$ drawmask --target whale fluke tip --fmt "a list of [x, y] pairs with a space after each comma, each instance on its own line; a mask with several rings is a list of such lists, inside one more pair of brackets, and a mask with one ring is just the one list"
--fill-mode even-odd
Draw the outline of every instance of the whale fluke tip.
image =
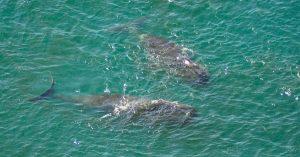
[[50, 97], [54, 94], [54, 87], [55, 83], [53, 78], [51, 74], [51, 82], [52, 80], [51, 86], [50, 88], [40, 95], [34, 98], [30, 99], [29, 100], [29, 101], [34, 102], [41, 100], [46, 99]]

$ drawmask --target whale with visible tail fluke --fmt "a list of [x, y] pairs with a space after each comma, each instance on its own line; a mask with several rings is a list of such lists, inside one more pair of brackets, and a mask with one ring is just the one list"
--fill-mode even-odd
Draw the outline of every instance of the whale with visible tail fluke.
[[117, 94], [107, 94], [84, 96], [72, 97], [55, 94], [55, 83], [52, 78], [52, 83], [50, 88], [40, 95], [36, 97], [28, 100], [32, 102], [37, 102], [46, 99], [51, 99], [49, 98], [58, 99], [64, 101], [78, 104], [78, 103], [88, 107], [95, 108], [99, 108], [99, 110], [102, 110], [107, 114], [118, 116], [119, 115], [125, 115], [130, 117], [134, 119], [142, 119], [147, 121], [153, 123], [153, 121], [158, 122], [170, 122], [174, 123], [185, 124], [190, 121], [192, 117], [196, 116], [196, 110], [191, 106], [175, 102], [168, 101], [163, 99], [153, 100], [133, 96]]

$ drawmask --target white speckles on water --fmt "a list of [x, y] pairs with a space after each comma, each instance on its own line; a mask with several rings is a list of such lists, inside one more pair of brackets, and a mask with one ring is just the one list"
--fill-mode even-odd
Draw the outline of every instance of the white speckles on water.
[[104, 91], [104, 93], [110, 93], [111, 92], [110, 89], [109, 90], [107, 83]]
[[291, 96], [291, 92], [289, 88], [286, 92], [285, 90], [285, 94], [288, 96]]
[[177, 38], [179, 37], [175, 32], [171, 32], [171, 35]]
[[224, 70], [224, 74], [227, 75], [228, 74], [228, 70], [229, 68], [227, 65]]
[[110, 117], [113, 115], [110, 113], [108, 114], [106, 114], [99, 118], [101, 119], [98, 120], [106, 119], [104, 118]]
[[109, 47], [113, 50], [111, 51], [116, 51], [116, 49], [115, 44], [109, 44]]
[[292, 94], [291, 90], [290, 89], [289, 87], [284, 93], [288, 96], [291, 96]]
[[135, 75], [136, 80], [139, 80], [139, 76], [137, 75]]
[[282, 91], [281, 95], [284, 96], [282, 95], [291, 96], [292, 94], [292, 90], [291, 89], [286, 87], [282, 87]]
[[71, 140], [73, 141], [73, 144], [78, 145], [80, 145], [81, 142], [76, 139]]
[[93, 130], [94, 129], [90, 123], [88, 123], [88, 127], [92, 129]]
[[124, 95], [127, 89], [127, 84], [125, 82], [123, 85], [123, 91]]

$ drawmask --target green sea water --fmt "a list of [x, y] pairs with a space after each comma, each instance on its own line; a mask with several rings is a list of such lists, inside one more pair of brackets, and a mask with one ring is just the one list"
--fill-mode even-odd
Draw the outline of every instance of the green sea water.
[[[0, 0], [0, 157], [33, 156], [195, 156], [300, 156], [300, 19], [300, 0], [268, 0], [264, 1], [244, 0], [230, 0], [226, 1], [216, 0], [140, 0], [127, 1], [119, 0], [94, 0], [86, 1], [64, 0]], [[192, 123], [184, 126], [176, 125], [172, 126], [144, 124], [138, 124], [105, 116], [100, 112], [68, 102], [52, 99], [34, 103], [26, 101], [40, 94], [51, 86], [51, 75], [56, 80], [56, 93], [72, 96], [91, 95], [101, 94], [105, 91], [155, 99], [165, 99], [190, 105], [196, 108], [198, 115]], [[113, 29], [134, 23], [142, 21], [137, 27], [145, 33], [165, 38], [189, 49], [192, 60], [205, 65], [211, 75], [209, 83], [203, 86], [195, 86], [159, 69], [149, 68], [145, 55], [146, 51], [141, 45], [137, 33]]]

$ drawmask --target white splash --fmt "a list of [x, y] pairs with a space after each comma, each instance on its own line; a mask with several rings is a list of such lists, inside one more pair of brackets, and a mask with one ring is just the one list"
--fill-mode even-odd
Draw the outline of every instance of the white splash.
[[292, 94], [290, 89], [288, 89], [284, 92], [287, 96], [291, 96]]
[[291, 96], [292, 94], [292, 90], [290, 88], [284, 87], [283, 86], [281, 95], [283, 96], [284, 95]]
[[73, 144], [79, 145], [81, 142], [76, 139], [74, 139]]
[[111, 91], [106, 87], [104, 91], [104, 93], [110, 93]]

